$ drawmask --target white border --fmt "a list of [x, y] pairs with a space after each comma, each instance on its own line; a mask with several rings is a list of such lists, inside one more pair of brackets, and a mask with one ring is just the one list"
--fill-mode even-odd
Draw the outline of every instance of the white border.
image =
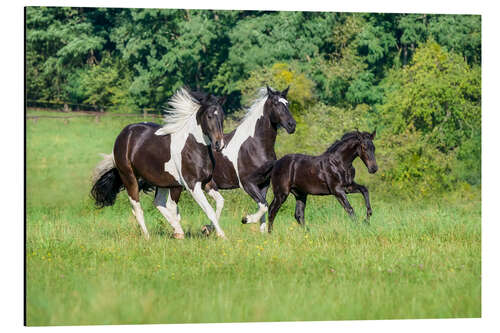
[[[489, 1], [470, 1], [466, 2], [425, 0], [407, 2], [399, 1], [354, 1], [329, 3], [323, 0], [293, 1], [273, 1], [257, 0], [241, 3], [225, 0], [210, 0], [206, 2], [195, 0], [185, 0], [180, 2], [143, 0], [139, 1], [71, 1], [25, 1], [4, 5], [0, 13], [3, 33], [2, 62], [4, 70], [1, 81], [3, 101], [2, 160], [3, 190], [0, 197], [3, 213], [1, 239], [3, 265], [2, 269], [1, 326], [10, 330], [31, 329], [22, 327], [23, 309], [23, 167], [23, 72], [24, 64], [23, 39], [23, 6], [49, 5], [57, 6], [180, 8], [243, 9], [338, 11], [351, 12], [393, 12], [483, 14], [483, 89], [482, 93], [483, 107], [483, 159], [483, 211], [483, 258], [482, 286], [483, 292], [482, 319], [366, 321], [227, 324], [193, 325], [94, 326], [89, 328], [99, 331], [131, 331], [135, 330], [188, 332], [202, 329], [207, 332], [216, 332], [250, 331], [268, 329], [283, 331], [302, 331], [308, 329], [327, 331], [334, 329], [340, 331], [398, 332], [447, 331], [491, 331], [500, 327], [498, 303], [500, 278], [498, 266], [500, 220], [496, 208], [497, 190], [500, 186], [497, 175], [499, 159], [499, 116], [500, 110], [498, 101], [499, 89], [498, 46], [499, 16], [494, 3]], [[89, 327], [35, 328], [39, 330], [53, 330], [87, 331]]]

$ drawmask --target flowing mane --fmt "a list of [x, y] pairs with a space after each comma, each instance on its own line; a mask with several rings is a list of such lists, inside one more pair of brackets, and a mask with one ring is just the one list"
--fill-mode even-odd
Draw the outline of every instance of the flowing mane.
[[200, 105], [194, 98], [185, 88], [180, 88], [168, 102], [169, 107], [165, 109], [166, 113], [164, 119], [165, 125], [154, 133], [157, 135], [163, 135], [172, 134], [182, 130], [188, 121], [200, 109]]
[[357, 138], [358, 134], [362, 135], [364, 133], [362, 133], [358, 131], [353, 131], [351, 132], [345, 133], [341, 138], [340, 140], [336, 140], [325, 152], [326, 153], [332, 153], [334, 152], [342, 145], [353, 138]]
[[258, 118], [262, 115], [265, 102], [266, 101], [268, 97], [267, 89], [266, 87], [262, 87], [258, 89], [257, 93], [257, 97], [252, 103], [250, 107], [248, 108], [246, 113], [243, 118], [241, 123], [244, 123], [247, 119], [251, 119]]

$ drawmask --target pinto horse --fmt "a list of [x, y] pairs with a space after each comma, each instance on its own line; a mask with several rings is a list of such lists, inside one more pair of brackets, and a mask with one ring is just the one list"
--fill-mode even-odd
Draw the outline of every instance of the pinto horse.
[[[256, 213], [243, 217], [242, 223], [255, 223], [261, 220], [261, 231], [266, 232], [265, 215], [268, 208], [266, 196], [269, 185], [269, 180], [260, 182], [253, 178], [254, 172], [267, 162], [276, 160], [276, 154], [274, 148], [278, 128], [283, 126], [289, 134], [295, 132], [296, 122], [288, 107], [289, 103], [286, 99], [289, 87], [280, 92], [267, 86], [260, 89], [257, 97], [236, 129], [224, 136], [225, 147], [220, 152], [214, 152], [215, 168], [212, 180], [206, 187], [209, 195], [216, 200], [216, 214], [219, 219], [224, 202], [218, 190], [223, 190], [241, 188], [258, 204], [259, 209]], [[214, 229], [214, 225], [205, 225], [201, 230], [207, 235]]]
[[361, 193], [364, 198], [367, 210], [367, 221], [372, 214], [368, 191], [366, 187], [354, 182], [355, 170], [352, 164], [353, 160], [359, 156], [371, 174], [375, 173], [378, 169], [375, 157], [375, 147], [372, 141], [375, 137], [376, 131], [371, 133], [355, 131], [343, 134], [343, 137], [332, 145], [320, 156], [313, 156], [298, 154], [289, 154], [274, 162], [269, 162], [255, 173], [262, 179], [271, 178], [274, 195], [269, 211], [269, 221], [268, 232], [272, 233], [273, 223], [278, 210], [291, 192], [296, 198], [295, 218], [301, 226], [305, 226], [305, 211], [307, 195], [334, 195], [349, 215], [354, 217], [354, 211], [347, 198], [346, 193]]
[[139, 202], [139, 190], [157, 187], [154, 202], [157, 208], [174, 229], [174, 238], [181, 239], [185, 237], [180, 222], [180, 217], [177, 206], [178, 196], [182, 188], [186, 188], [206, 214], [215, 227], [218, 236], [224, 238], [224, 233], [218, 223], [218, 218], [201, 189], [212, 179], [214, 163], [211, 147], [212, 143], [219, 152], [224, 147], [223, 130], [224, 113], [222, 107], [226, 97], [220, 98], [200, 92], [195, 92], [182, 88], [169, 101], [170, 108], [166, 110], [165, 123], [164, 127], [153, 123], [139, 123], [126, 126], [117, 137], [112, 154], [104, 156], [103, 161], [96, 167], [91, 193], [98, 207], [113, 205], [119, 191], [125, 188], [132, 206], [132, 211], [146, 239], [150, 238], [145, 224], [143, 211]]

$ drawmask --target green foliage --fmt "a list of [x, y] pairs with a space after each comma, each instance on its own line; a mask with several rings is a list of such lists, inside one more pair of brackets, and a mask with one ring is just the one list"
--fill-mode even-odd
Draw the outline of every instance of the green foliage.
[[295, 66], [282, 63], [277, 63], [269, 67], [259, 68], [251, 72], [249, 78], [242, 83], [242, 92], [246, 99], [244, 100], [247, 104], [252, 101], [256, 90], [267, 85], [279, 90], [283, 90], [289, 86], [290, 88], [287, 97], [290, 103], [290, 109], [295, 113], [303, 111], [313, 99], [313, 93], [314, 83], [302, 73], [300, 73], [298, 69], [294, 69]]
[[[94, 105], [110, 111], [139, 112], [144, 108], [160, 111], [175, 90], [184, 85], [218, 94], [230, 94], [225, 108], [228, 115], [251, 101], [257, 88], [267, 84], [281, 90], [290, 85], [289, 98], [294, 116], [298, 119], [297, 134], [285, 138], [288, 143], [279, 153], [288, 153], [303, 149], [325, 148], [346, 130], [379, 128], [381, 144], [397, 141], [407, 145], [384, 151], [388, 172], [384, 181], [393, 184], [436, 183], [435, 189], [447, 189], [463, 183], [480, 184], [481, 56], [481, 16], [474, 15], [343, 13], [104, 8], [28, 7], [26, 21], [26, 85], [28, 101], [36, 100]], [[451, 165], [450, 177], [432, 178], [432, 173], [441, 173]], [[229, 119], [228, 124], [235, 125], [234, 119]]]
[[453, 154], [446, 154], [438, 150], [431, 144], [418, 132], [408, 130], [397, 135], [389, 135], [382, 133], [377, 152], [377, 156], [378, 164], [382, 166], [380, 172], [380, 179], [382, 183], [390, 184], [391, 188], [405, 196], [412, 197], [424, 197], [445, 191], [451, 190], [457, 182], [456, 176], [452, 171], [455, 167], [455, 159]]
[[445, 51], [435, 41], [429, 41], [417, 50], [411, 63], [400, 71], [392, 72], [387, 81], [389, 85], [393, 85], [397, 88], [388, 88], [386, 102], [379, 108], [389, 126], [393, 128], [396, 133], [400, 133], [410, 128], [414, 128], [427, 135], [428, 140], [444, 151], [455, 148], [480, 128], [480, 103], [481, 99], [480, 90], [480, 72], [469, 67], [461, 57]]

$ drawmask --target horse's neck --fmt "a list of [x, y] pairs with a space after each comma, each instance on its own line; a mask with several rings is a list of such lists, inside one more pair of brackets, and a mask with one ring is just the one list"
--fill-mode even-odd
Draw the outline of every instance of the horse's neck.
[[[245, 136], [255, 138], [250, 143], [258, 150], [267, 153], [274, 153], [274, 147], [277, 135], [277, 129], [273, 127], [267, 114], [265, 112], [259, 117], [253, 117], [246, 119], [241, 123], [240, 123], [236, 129], [229, 133], [224, 135], [224, 141], [228, 143], [234, 139], [237, 131], [246, 132], [244, 133], [239, 133], [239, 135], [243, 134]], [[257, 127], [257, 122], [259, 123]], [[244, 142], [243, 140], [240, 144]]]
[[346, 168], [351, 166], [355, 158], [358, 157], [358, 143], [355, 141], [348, 141], [342, 146], [333, 152], [329, 154], [331, 158], [342, 164]]
[[178, 152], [182, 151], [183, 147], [186, 142], [187, 138], [191, 135], [193, 135], [194, 139], [198, 142], [203, 144], [207, 146], [210, 145], [210, 141], [208, 137], [204, 134], [200, 125], [196, 122], [196, 117], [192, 117], [186, 124], [184, 129], [176, 133], [172, 134], [172, 141], [176, 143], [172, 146], [178, 148]]

